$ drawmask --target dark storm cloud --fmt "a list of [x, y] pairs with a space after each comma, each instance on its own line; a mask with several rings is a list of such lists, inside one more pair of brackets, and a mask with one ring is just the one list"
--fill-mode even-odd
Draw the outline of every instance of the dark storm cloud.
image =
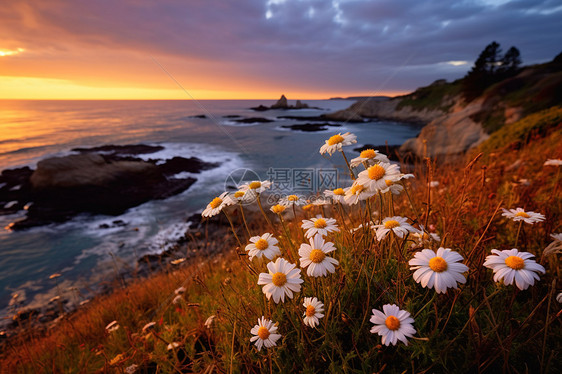
[[[560, 1], [442, 1], [386, 0], [368, 1], [352, 0], [220, 1], [216, 0], [110, 1], [69, 1], [45, 0], [12, 3], [0, 9], [0, 33], [6, 37], [6, 42], [36, 52], [58, 51], [69, 56], [75, 51], [100, 49], [100, 53], [137, 54], [178, 57], [190, 61], [207, 61], [222, 69], [244, 72], [258, 80], [282, 81], [289, 85], [313, 86], [318, 89], [355, 91], [408, 90], [440, 78], [455, 79], [464, 75], [481, 50], [492, 40], [498, 41], [506, 51], [512, 44], [520, 48], [525, 63], [547, 61], [559, 53], [562, 45], [562, 7]], [[451, 66], [446, 61], [469, 61], [467, 65]]]

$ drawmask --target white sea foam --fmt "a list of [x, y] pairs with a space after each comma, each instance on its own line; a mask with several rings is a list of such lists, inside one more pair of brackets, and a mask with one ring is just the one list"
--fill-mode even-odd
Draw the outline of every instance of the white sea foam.
[[[220, 125], [236, 127], [250, 127], [268, 124], [268, 123], [272, 123], [270, 122], [261, 122], [247, 123], [237, 122], [230, 120], [223, 120], [219, 121]], [[274, 120], [277, 121], [277, 119]]]
[[[122, 257], [137, 255], [160, 253], [170, 248], [185, 232], [190, 223], [178, 222], [189, 215], [202, 210], [210, 194], [223, 192], [226, 177], [231, 171], [245, 166], [244, 162], [237, 153], [225, 151], [215, 146], [200, 144], [165, 143], [163, 150], [150, 154], [140, 155], [144, 160], [153, 159], [166, 160], [177, 156], [186, 157], [197, 157], [206, 162], [216, 163], [220, 166], [196, 173], [183, 172], [176, 174], [174, 178], [194, 177], [198, 180], [185, 191], [177, 195], [172, 196], [165, 200], [153, 200], [128, 210], [124, 214], [117, 216], [95, 216], [79, 223], [84, 229], [84, 234], [89, 237], [101, 239], [102, 243], [88, 249], [83, 250], [75, 259], [76, 264], [91, 256], [97, 256], [106, 257], [111, 254], [117, 254]], [[191, 202], [191, 207], [186, 205]]]

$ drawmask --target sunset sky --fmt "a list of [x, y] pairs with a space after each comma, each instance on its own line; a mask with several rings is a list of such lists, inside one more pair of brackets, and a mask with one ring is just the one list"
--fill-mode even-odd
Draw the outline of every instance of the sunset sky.
[[95, 0], [42, 0], [30, 1], [6, 0], [0, 8], [0, 99], [276, 99], [283, 93], [294, 99], [314, 99], [353, 95], [394, 95], [408, 92], [441, 78], [452, 80], [463, 76], [486, 45], [495, 39], [506, 50], [513, 45], [520, 49], [524, 65], [548, 61], [562, 51], [562, 4], [561, 0], [533, 1], [481, 0], [477, 1], [361, 0]]

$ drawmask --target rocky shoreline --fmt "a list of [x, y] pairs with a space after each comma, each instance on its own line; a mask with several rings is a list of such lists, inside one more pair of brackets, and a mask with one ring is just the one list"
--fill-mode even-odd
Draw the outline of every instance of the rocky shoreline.
[[28, 167], [4, 170], [0, 176], [0, 214], [5, 215], [25, 210], [26, 217], [9, 225], [9, 229], [18, 230], [47, 224], [64, 222], [81, 213], [118, 215], [130, 208], [151, 200], [164, 199], [187, 190], [197, 179], [192, 177], [176, 177], [183, 172], [196, 174], [215, 167], [219, 164], [205, 162], [195, 157], [186, 158], [176, 157], [168, 160], [148, 159], [147, 161], [137, 156], [150, 154], [161, 151], [164, 147], [139, 144], [135, 145], [107, 145], [102, 147], [73, 149], [74, 154], [61, 157], [52, 157], [40, 161], [34, 171]]
[[[189, 225], [183, 236], [176, 241], [170, 248], [158, 254], [146, 254], [135, 259], [126, 266], [122, 266], [117, 274], [108, 271], [109, 279], [94, 287], [89, 287], [89, 291], [93, 298], [110, 294], [118, 287], [125, 287], [130, 283], [160, 271], [170, 271], [183, 266], [192, 266], [203, 258], [211, 258], [227, 248], [236, 245], [230, 233], [230, 227], [227, 221], [221, 216], [204, 221], [200, 213], [192, 215], [185, 220]], [[79, 309], [87, 307], [90, 300], [89, 298], [82, 298], [76, 301], [76, 296], [70, 289], [62, 290], [42, 306], [30, 308], [25, 305], [25, 300], [17, 295], [13, 297], [9, 305], [13, 312], [8, 323], [0, 323], [0, 348], [3, 340], [26, 329], [32, 329], [36, 331], [46, 330]], [[213, 232], [213, 237], [206, 237], [203, 233], [207, 231]], [[53, 274], [52, 279], [59, 278], [61, 274]]]

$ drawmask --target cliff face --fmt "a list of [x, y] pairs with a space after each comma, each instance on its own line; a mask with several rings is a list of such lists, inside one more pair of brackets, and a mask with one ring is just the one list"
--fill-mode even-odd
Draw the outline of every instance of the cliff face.
[[418, 137], [409, 139], [400, 148], [400, 152], [411, 152], [419, 156], [424, 156], [424, 148], [426, 148], [426, 155], [432, 157], [439, 155], [457, 154], [478, 145], [489, 137], [481, 125], [471, 118], [482, 110], [482, 100], [477, 100], [464, 107], [456, 106], [450, 113], [444, 114], [436, 118], [423, 127]]
[[462, 93], [463, 81], [459, 80], [455, 82], [436, 81], [432, 85], [420, 88], [409, 95], [381, 100], [361, 99], [347, 109], [325, 116], [328, 119], [342, 121], [358, 121], [368, 118], [419, 123], [425, 125], [418, 136], [405, 142], [400, 149], [404, 152], [410, 152], [423, 157], [425, 148], [428, 156], [457, 154], [464, 152], [486, 140], [491, 134], [505, 126], [509, 126], [526, 116], [562, 103], [562, 61], [555, 60], [549, 63], [531, 66], [521, 69], [518, 74], [496, 83], [484, 91], [481, 96], [467, 103], [463, 99]]

